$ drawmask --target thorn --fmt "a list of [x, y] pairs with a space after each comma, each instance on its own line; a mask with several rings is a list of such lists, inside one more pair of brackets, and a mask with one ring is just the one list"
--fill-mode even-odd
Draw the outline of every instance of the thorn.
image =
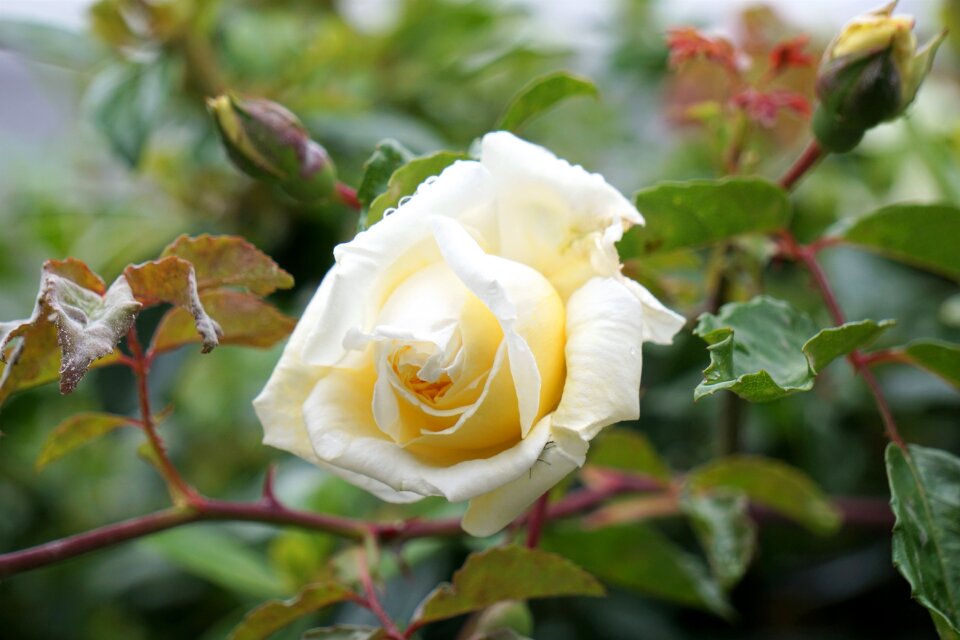
[[274, 483], [276, 472], [276, 464], [272, 463], [267, 468], [265, 473], [262, 494], [262, 498], [264, 502], [272, 506], [280, 506], [280, 504], [274, 493]]

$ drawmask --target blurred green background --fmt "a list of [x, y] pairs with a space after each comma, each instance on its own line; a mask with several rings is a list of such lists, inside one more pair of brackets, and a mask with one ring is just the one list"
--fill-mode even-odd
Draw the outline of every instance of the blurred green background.
[[[723, 98], [714, 70], [691, 68], [675, 74], [667, 66], [666, 28], [688, 24], [723, 28], [761, 63], [774, 42], [814, 28], [811, 52], [818, 52], [835, 28], [873, 2], [835, 3], [818, 27], [792, 24], [771, 9], [693, 11], [698, 4], [645, 1], [524, 3], [436, 0], [355, 3], [314, 0], [107, 0], [96, 3], [82, 21], [0, 18], [0, 319], [24, 318], [31, 308], [44, 259], [78, 256], [110, 281], [127, 263], [148, 260], [180, 233], [228, 233], [246, 236], [296, 277], [297, 287], [274, 298], [289, 314], [298, 315], [332, 260], [331, 248], [356, 232], [356, 214], [339, 204], [298, 205], [273, 187], [247, 179], [226, 162], [203, 99], [226, 88], [279, 101], [296, 113], [333, 156], [345, 183], [356, 185], [375, 143], [390, 136], [416, 152], [464, 148], [493, 126], [510, 97], [532, 77], [561, 68], [586, 74], [600, 87], [601, 100], [572, 100], [529, 126], [523, 135], [606, 177], [627, 194], [657, 181], [723, 174], [724, 118], [689, 118], [686, 108], [700, 100]], [[0, 582], [0, 637], [6, 639], [221, 638], [255, 602], [289, 593], [319, 573], [341, 548], [331, 536], [253, 525], [216, 524], [187, 527]], [[759, 557], [731, 597], [740, 617], [730, 622], [614, 586], [608, 599], [534, 602], [535, 638], [933, 638], [933, 628], [890, 563], [889, 531], [861, 527], [819, 539], [787, 523], [762, 526]], [[135, 394], [126, 371], [93, 371], [73, 396], [62, 397], [50, 386], [18, 394], [0, 412], [0, 550], [14, 550], [163, 507], [168, 496], [152, 469], [136, 457], [139, 433], [115, 433], [38, 473], [32, 467], [45, 436], [66, 417], [83, 410], [135, 411]], [[153, 378], [154, 406], [176, 409], [162, 428], [175, 461], [202, 493], [223, 498], [255, 498], [267, 463], [279, 463], [278, 492], [291, 505], [369, 518], [457, 514], [459, 507], [432, 501], [407, 509], [387, 505], [285, 454], [265, 448], [250, 404], [280, 353], [226, 347], [204, 357], [191, 348], [158, 359]], [[956, 48], [945, 47], [908, 118], [872, 131], [855, 153], [829, 159], [797, 192], [795, 232], [808, 241], [836, 222], [893, 201], [960, 201], [960, 64]], [[745, 409], [736, 449], [781, 458], [807, 471], [829, 494], [886, 496], [882, 429], [866, 389], [838, 362], [811, 393]], [[884, 341], [895, 345], [917, 336], [960, 340], [960, 298], [955, 283], [851, 250], [836, 249], [824, 256], [848, 317], [898, 319]], [[703, 342], [686, 331], [672, 347], [647, 348], [640, 428], [680, 471], [731, 449], [719, 423], [724, 397], [692, 403], [692, 391], [708, 361]], [[942, 382], [914, 369], [891, 367], [879, 371], [907, 440], [960, 451], [960, 397]], [[466, 539], [410, 542], [387, 570], [387, 609], [405, 619], [423, 595], [452, 572], [476, 543]], [[627, 267], [673, 306], [693, 315], [703, 307], [707, 256], [687, 251]], [[783, 113], [774, 128], [757, 127], [746, 143], [742, 171], [776, 178], [807, 142], [803, 118]], [[752, 295], [758, 284], [829, 323], [803, 273], [784, 263], [753, 274], [762, 246], [741, 246], [743, 280], [734, 283], [733, 298]], [[288, 639], [321, 622], [373, 622], [365, 611], [344, 605], [275, 636]], [[938, 2], [904, 4], [921, 12], [919, 30], [928, 36], [941, 27]], [[799, 69], [783, 81], [812, 97], [812, 73]], [[666, 522], [664, 530], [693, 550], [692, 536], [681, 522]], [[455, 624], [427, 628], [423, 638], [451, 638], [457, 633]], [[944, 20], [960, 12], [948, 1]]]

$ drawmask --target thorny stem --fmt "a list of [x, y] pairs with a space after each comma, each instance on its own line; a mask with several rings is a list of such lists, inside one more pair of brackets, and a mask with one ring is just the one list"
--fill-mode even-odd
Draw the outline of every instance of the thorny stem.
[[147, 438], [161, 473], [171, 489], [179, 499], [189, 504], [199, 498], [195, 489], [184, 480], [170, 460], [163, 442], [157, 433], [149, 400], [148, 377], [151, 358], [144, 355], [135, 327], [131, 327], [127, 335], [127, 342], [133, 357], [133, 364], [132, 369], [136, 379], [141, 418], [139, 423]]
[[[825, 273], [816, 258], [818, 250], [836, 243], [833, 239], [816, 242], [810, 245], [800, 245], [790, 231], [785, 229], [778, 235], [783, 254], [802, 263], [810, 273], [823, 298], [829, 312], [836, 325], [845, 324], [845, 318], [839, 302]], [[869, 388], [882, 419], [887, 437], [901, 448], [905, 448], [905, 442], [899, 433], [895, 420], [880, 386], [869, 367], [872, 359], [855, 350], [846, 356], [854, 370], [859, 373]], [[791, 190], [802, 176], [812, 169], [825, 154], [814, 140], [778, 183], [786, 190]]]

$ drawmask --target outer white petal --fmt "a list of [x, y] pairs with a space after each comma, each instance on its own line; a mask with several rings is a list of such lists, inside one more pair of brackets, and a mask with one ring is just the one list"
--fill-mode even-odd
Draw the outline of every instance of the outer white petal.
[[300, 358], [308, 334], [325, 310], [334, 279], [332, 270], [327, 273], [318, 290], [303, 313], [285, 347], [280, 359], [263, 390], [253, 401], [255, 411], [264, 429], [264, 444], [289, 451], [313, 463], [319, 462], [313, 451], [302, 413], [302, 405], [323, 373], [323, 368], [308, 364]]
[[577, 431], [585, 440], [590, 440], [604, 427], [617, 421], [635, 419], [639, 416], [639, 393], [642, 363], [642, 344], [644, 336], [643, 305], [618, 278], [595, 278], [574, 293], [567, 304], [567, 336], [566, 349], [567, 375], [561, 400], [553, 416], [553, 426]]
[[440, 260], [428, 223], [432, 217], [445, 216], [469, 219], [474, 227], [491, 217], [492, 192], [488, 172], [476, 162], [461, 161], [447, 168], [436, 181], [423, 185], [410, 200], [368, 230], [358, 234], [352, 241], [337, 246], [334, 251], [336, 263], [331, 273], [332, 281], [328, 304], [318, 310], [303, 345], [303, 359], [313, 364], [331, 366], [340, 363], [345, 353], [342, 340], [353, 327], [368, 333], [388, 294], [398, 284], [427, 265]]
[[623, 277], [622, 279], [630, 290], [640, 301], [643, 306], [644, 326], [644, 341], [653, 342], [659, 344], [670, 344], [673, 338], [683, 327], [686, 319], [681, 315], [667, 308], [651, 293], [644, 287], [632, 279]]
[[[577, 434], [561, 429], [552, 429], [549, 443], [528, 472], [488, 493], [472, 499], [462, 521], [463, 530], [475, 536], [489, 536], [501, 530], [522, 513], [545, 492], [554, 486], [569, 473], [583, 464], [588, 446]], [[546, 415], [535, 428], [542, 429], [549, 425], [551, 417]]]
[[505, 132], [486, 134], [482, 141], [481, 162], [490, 172], [495, 191], [500, 244], [499, 255], [529, 265], [549, 279], [565, 299], [591, 277], [617, 275], [620, 266], [614, 243], [620, 239], [626, 227], [644, 222], [634, 206], [598, 174], [594, 174], [557, 158], [548, 151]]
[[432, 463], [411, 448], [401, 448], [381, 433], [374, 424], [369, 399], [372, 389], [363, 372], [340, 369], [337, 374], [325, 377], [316, 386], [304, 406], [304, 414], [316, 455], [333, 472], [369, 490], [369, 480], [392, 488], [395, 494], [378, 493], [379, 497], [392, 502], [405, 501], [407, 492], [427, 496], [434, 495], [443, 496], [451, 502], [466, 500], [490, 491], [526, 473], [534, 464], [550, 434], [547, 428], [534, 428], [526, 439], [503, 451], [489, 453], [456, 451], [438, 452], [449, 456]]

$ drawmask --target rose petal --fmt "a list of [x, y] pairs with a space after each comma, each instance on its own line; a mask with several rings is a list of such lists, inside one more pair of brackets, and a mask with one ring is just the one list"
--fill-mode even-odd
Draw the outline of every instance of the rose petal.
[[[548, 442], [533, 466], [525, 473], [490, 492], [472, 499], [462, 521], [462, 527], [468, 533], [475, 536], [487, 536], [498, 532], [520, 515], [542, 495], [584, 462], [588, 445], [578, 435], [561, 429], [554, 429]], [[547, 416], [535, 427], [535, 431], [549, 426], [551, 418]]]
[[499, 239], [498, 255], [527, 264], [550, 280], [564, 299], [590, 278], [598, 275], [611, 276], [619, 272], [619, 261], [614, 245], [622, 236], [624, 228], [634, 224], [642, 224], [643, 219], [632, 204], [598, 174], [593, 174], [556, 157], [544, 148], [522, 140], [505, 131], [486, 134], [482, 141], [481, 164], [490, 171], [496, 196]]
[[339, 245], [333, 250], [336, 261], [331, 273], [333, 279], [328, 303], [319, 309], [303, 345], [303, 358], [307, 363], [330, 366], [340, 363], [346, 353], [342, 341], [352, 327], [367, 332], [371, 329], [387, 296], [398, 284], [426, 266], [440, 260], [428, 221], [435, 216], [451, 216], [479, 220], [489, 216], [478, 215], [485, 210], [489, 210], [492, 200], [489, 175], [478, 163], [460, 161], [444, 170], [442, 179], [422, 185], [410, 200], [368, 230], [358, 234], [351, 242]]
[[636, 419], [639, 415], [639, 391], [641, 376], [644, 323], [642, 304], [620, 280], [613, 278], [595, 278], [573, 294], [567, 304], [567, 334], [566, 351], [567, 371], [562, 398], [553, 416], [553, 425], [576, 431], [586, 440], [592, 439], [601, 428], [618, 421]]
[[[433, 222], [433, 231], [442, 256], [453, 271], [474, 294], [483, 301], [498, 320], [508, 349], [509, 364], [519, 403], [521, 433], [524, 438], [542, 414], [541, 399], [551, 400], [558, 394], [563, 365], [561, 345], [563, 340], [563, 306], [555, 290], [542, 276], [524, 265], [486, 254], [460, 223], [446, 218], [435, 218]], [[536, 340], [536, 349], [531, 348], [531, 340]]]
[[643, 340], [659, 344], [671, 344], [673, 337], [685, 326], [685, 317], [665, 307], [656, 297], [640, 284], [629, 278], [622, 278], [629, 289], [640, 301], [643, 306], [644, 330]]
[[[403, 449], [379, 431], [374, 423], [369, 400], [373, 383], [369, 373], [360, 369], [332, 369], [330, 375], [322, 377], [303, 406], [306, 425], [317, 457], [327, 463], [332, 472], [352, 481], [358, 477], [371, 479], [391, 488], [403, 498], [404, 491], [425, 495], [440, 495], [452, 502], [466, 500], [491, 490], [525, 473], [535, 462], [549, 435], [548, 429], [533, 429], [525, 440], [504, 450], [476, 451], [444, 450], [411, 446]], [[378, 497], [397, 503], [397, 496], [379, 492]]]

